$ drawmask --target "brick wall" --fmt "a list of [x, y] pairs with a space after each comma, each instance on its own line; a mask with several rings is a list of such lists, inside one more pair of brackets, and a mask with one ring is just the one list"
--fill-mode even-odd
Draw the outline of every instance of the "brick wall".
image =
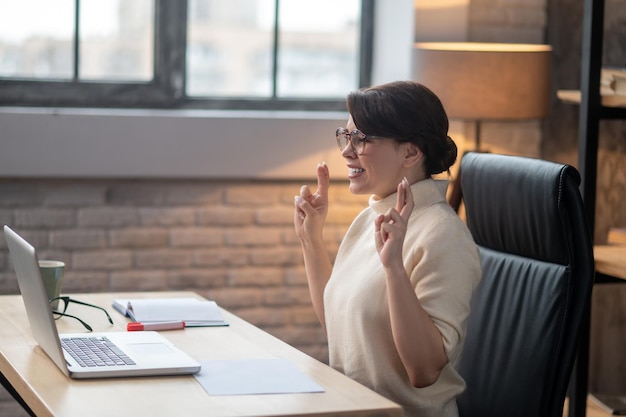
[[[8, 224], [38, 248], [40, 258], [65, 260], [67, 266], [63, 286], [63, 293], [119, 291], [193, 290], [322, 361], [327, 361], [326, 340], [311, 306], [299, 243], [293, 229], [293, 198], [299, 191], [302, 182], [181, 181], [155, 180], [129, 181], [117, 180], [0, 180], [0, 223]], [[345, 182], [334, 183], [330, 190], [331, 208], [325, 233], [333, 257], [344, 233], [353, 218], [366, 204], [366, 197], [350, 195]], [[17, 294], [18, 288], [4, 239], [0, 239], [0, 294]]]
[[[293, 229], [293, 199], [303, 182], [128, 180], [52, 180], [48, 179], [18, 180], [0, 179], [0, 224], [8, 224], [38, 248], [39, 259], [60, 259], [67, 263], [62, 293], [132, 291], [193, 290], [321, 361], [327, 361], [326, 340], [311, 305], [299, 244]], [[328, 248], [333, 258], [342, 237], [353, 218], [366, 205], [366, 197], [350, 195], [345, 182], [332, 183], [329, 195], [331, 207], [325, 232]], [[0, 294], [18, 294], [18, 289], [4, 236], [0, 236]], [[0, 389], [0, 416], [23, 416], [27, 415], [4, 389]]]

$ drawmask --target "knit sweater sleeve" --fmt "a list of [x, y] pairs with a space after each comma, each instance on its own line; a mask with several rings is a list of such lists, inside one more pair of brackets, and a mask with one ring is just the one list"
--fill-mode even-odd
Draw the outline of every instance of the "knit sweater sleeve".
[[428, 313], [441, 333], [448, 358], [452, 363], [456, 362], [463, 340], [466, 322], [470, 309], [471, 296], [481, 277], [480, 259], [477, 248], [464, 223], [451, 211], [434, 205], [424, 211], [416, 213], [415, 223], [411, 229], [413, 233], [407, 237], [409, 256], [405, 258], [411, 282], [423, 307]]

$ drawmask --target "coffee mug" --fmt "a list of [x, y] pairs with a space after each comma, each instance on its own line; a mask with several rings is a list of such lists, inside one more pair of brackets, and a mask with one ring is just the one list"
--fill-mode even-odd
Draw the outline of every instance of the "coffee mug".
[[[41, 273], [49, 300], [58, 297], [59, 297], [64, 273], [65, 262], [53, 260], [40, 260], [39, 265]], [[53, 310], [57, 308], [59, 299], [51, 303], [51, 307]]]

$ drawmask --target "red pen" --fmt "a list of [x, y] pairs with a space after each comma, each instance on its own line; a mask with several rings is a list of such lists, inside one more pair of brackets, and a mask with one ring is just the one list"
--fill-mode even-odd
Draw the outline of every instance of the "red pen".
[[153, 331], [170, 330], [185, 329], [185, 321], [169, 321], [167, 322], [157, 322], [149, 323], [131, 322], [127, 324], [127, 331]]

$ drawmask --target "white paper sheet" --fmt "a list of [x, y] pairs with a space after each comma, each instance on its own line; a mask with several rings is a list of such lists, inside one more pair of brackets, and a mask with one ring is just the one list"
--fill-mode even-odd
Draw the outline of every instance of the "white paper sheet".
[[202, 370], [195, 377], [210, 395], [244, 395], [267, 394], [304, 393], [324, 392], [324, 389], [299, 370], [288, 360], [280, 359], [244, 359], [240, 360], [211, 360], [201, 362]]

